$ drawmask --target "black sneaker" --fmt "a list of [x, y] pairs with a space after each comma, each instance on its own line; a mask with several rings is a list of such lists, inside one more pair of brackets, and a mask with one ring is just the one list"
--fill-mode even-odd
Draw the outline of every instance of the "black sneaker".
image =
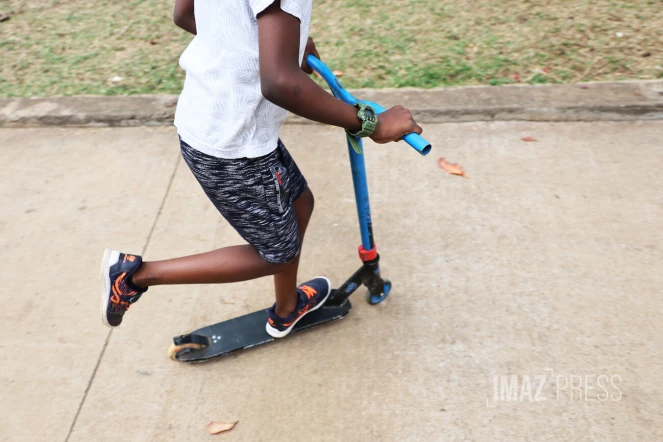
[[266, 330], [268, 334], [275, 338], [285, 337], [293, 329], [297, 322], [307, 314], [321, 307], [327, 299], [331, 291], [331, 283], [326, 277], [318, 277], [299, 286], [297, 290], [298, 296], [298, 301], [296, 309], [292, 314], [285, 318], [281, 318], [275, 314], [275, 305], [268, 310], [268, 320], [266, 326]]
[[110, 327], [115, 327], [121, 324], [124, 313], [129, 309], [130, 305], [136, 302], [147, 289], [147, 288], [142, 289], [137, 287], [130, 282], [130, 277], [140, 266], [142, 262], [142, 258], [136, 255], [124, 254], [114, 250], [106, 249], [103, 256], [101, 271], [101, 306], [102, 320], [104, 324]]

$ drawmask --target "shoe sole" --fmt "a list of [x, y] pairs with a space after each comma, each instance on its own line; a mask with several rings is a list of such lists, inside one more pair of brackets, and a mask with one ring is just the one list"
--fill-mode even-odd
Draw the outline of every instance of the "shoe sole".
[[100, 273], [101, 287], [101, 309], [102, 323], [111, 329], [115, 327], [111, 325], [108, 322], [106, 314], [110, 297], [110, 268], [118, 262], [120, 253], [121, 252], [113, 250], [106, 248], [103, 255]]
[[310, 310], [305, 313], [295, 320], [293, 324], [285, 330], [281, 331], [273, 327], [268, 323], [266, 325], [266, 332], [271, 336], [275, 338], [281, 338], [287, 336], [292, 330], [299, 321], [308, 314], [318, 309], [323, 306], [326, 301], [331, 293], [332, 289], [331, 284], [328, 278], [324, 277], [317, 277], [313, 279], [321, 278], [327, 281], [329, 287], [328, 292], [324, 298], [317, 306]]

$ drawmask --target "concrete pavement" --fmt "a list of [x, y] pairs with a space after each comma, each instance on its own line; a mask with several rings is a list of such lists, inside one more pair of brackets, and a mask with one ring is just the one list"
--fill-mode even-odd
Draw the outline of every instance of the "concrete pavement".
[[[355, 293], [353, 310], [344, 320], [256, 349], [203, 365], [181, 365], [168, 360], [166, 352], [173, 335], [268, 306], [272, 301], [270, 279], [222, 286], [153, 287], [130, 311], [123, 326], [111, 332], [100, 323], [98, 300], [98, 266], [104, 246], [142, 254], [149, 260], [193, 253], [242, 242], [236, 233], [220, 218], [180, 159], [173, 128], [1, 129], [0, 245], [3, 252], [0, 335], [0, 439], [14, 441], [286, 441], [427, 441], [450, 440], [623, 441], [663, 439], [661, 371], [663, 367], [663, 121], [606, 123], [535, 123], [511, 122], [428, 124], [424, 134], [435, 148], [429, 157], [420, 157], [403, 144], [367, 147], [367, 161], [375, 232], [385, 274], [395, 285], [389, 300], [372, 308]], [[358, 267], [358, 234], [343, 135], [336, 129], [317, 126], [287, 125], [282, 137], [307, 177], [318, 200], [303, 255], [302, 278], [325, 272], [337, 284]], [[436, 166], [440, 155], [463, 165], [470, 179], [449, 176]], [[212, 420], [241, 422], [230, 433], [207, 436], [206, 424]], [[522, 136], [533, 136], [538, 142], [521, 142]]]

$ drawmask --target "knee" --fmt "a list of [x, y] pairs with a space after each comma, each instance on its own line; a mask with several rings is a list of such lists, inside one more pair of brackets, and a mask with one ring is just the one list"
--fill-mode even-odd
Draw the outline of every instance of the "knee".
[[310, 206], [309, 213], [309, 217], [312, 212], [313, 212], [315, 204], [315, 199], [313, 194], [310, 190], [309, 192], [310, 197], [310, 201], [309, 208]]
[[299, 251], [295, 256], [282, 262], [276, 263], [271, 263], [272, 265], [271, 273], [275, 275], [290, 270], [292, 267], [297, 265], [299, 258]]
[[301, 196], [303, 205], [304, 213], [309, 219], [313, 212], [315, 204], [315, 199], [313, 193], [308, 187]]
[[282, 265], [285, 269], [287, 269], [298, 264], [300, 256], [300, 252], [298, 251], [296, 255], [293, 257], [284, 262]]

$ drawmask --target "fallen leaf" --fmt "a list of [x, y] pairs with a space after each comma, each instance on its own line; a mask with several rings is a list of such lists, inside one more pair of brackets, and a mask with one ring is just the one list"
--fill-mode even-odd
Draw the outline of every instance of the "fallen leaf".
[[154, 40], [150, 40], [150, 45], [154, 45], [158, 44], [158, 41], [153, 39]]
[[545, 73], [549, 73], [551, 72], [551, 68], [549, 67], [545, 67], [541, 70]]
[[336, 70], [334, 70], [333, 73], [335, 76], [339, 77], [344, 75], [344, 71]]
[[585, 90], [589, 89], [589, 86], [580, 86], [581, 89]]
[[519, 83], [521, 80], [521, 76], [519, 72], [515, 72], [512, 77], [515, 82]]
[[529, 136], [527, 136], [522, 138], [521, 137], [522, 141], [529, 142], [533, 142], [538, 141], [534, 138]]
[[238, 422], [237, 420], [236, 422], [230, 423], [214, 422], [210, 422], [208, 425], [208, 433], [211, 434], [217, 434], [228, 431], [234, 428], [234, 427]]
[[456, 163], [452, 164], [442, 157], [439, 160], [439, 167], [449, 173], [455, 175], [459, 176], [466, 177], [465, 173], [462, 168], [462, 166]]

